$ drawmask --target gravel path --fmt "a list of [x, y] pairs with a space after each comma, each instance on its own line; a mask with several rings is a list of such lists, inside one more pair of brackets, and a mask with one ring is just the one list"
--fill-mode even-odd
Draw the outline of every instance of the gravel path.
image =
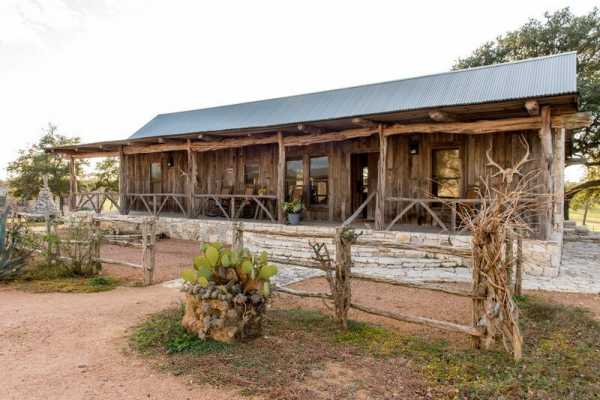
[[119, 288], [113, 291], [90, 294], [31, 294], [0, 286], [0, 366], [2, 381], [0, 385], [0, 400], [73, 399], [158, 399], [181, 400], [185, 399], [214, 400], [238, 398], [234, 393], [188, 383], [185, 379], [161, 373], [148, 367], [142, 359], [126, 354], [128, 331], [147, 315], [169, 306], [182, 297], [178, 291], [159, 286], [145, 288]]

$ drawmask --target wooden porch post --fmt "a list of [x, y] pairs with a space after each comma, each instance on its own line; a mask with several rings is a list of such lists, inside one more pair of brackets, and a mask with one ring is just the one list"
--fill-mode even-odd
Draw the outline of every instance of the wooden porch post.
[[285, 215], [282, 207], [285, 200], [285, 157], [285, 149], [283, 141], [283, 135], [281, 131], [277, 133], [278, 145], [278, 157], [277, 180], [277, 208], [278, 222], [283, 224]]
[[385, 190], [386, 176], [387, 154], [387, 137], [384, 136], [383, 131], [383, 125], [379, 123], [379, 148], [378, 171], [377, 180], [378, 178], [376, 199], [375, 220], [375, 230], [383, 230], [385, 227]]
[[556, 135], [554, 136], [553, 147], [554, 158], [553, 165], [553, 217], [552, 234], [551, 238], [562, 243], [564, 216], [564, 179], [565, 157], [565, 143], [566, 129], [562, 128], [556, 131]]
[[69, 175], [70, 173], [69, 182], [69, 209], [71, 212], [75, 211], [77, 204], [76, 194], [77, 192], [77, 181], [75, 164], [75, 160], [73, 156], [69, 156]]
[[190, 218], [195, 214], [194, 209], [194, 199], [193, 195], [195, 194], [196, 180], [197, 171], [196, 158], [192, 150], [191, 144], [191, 140], [187, 138], [187, 171], [185, 188], [186, 194], [186, 201], [187, 217]]
[[124, 155], [123, 146], [121, 146], [119, 150], [119, 208], [120, 214], [125, 215], [129, 214], [129, 209], [127, 193], [127, 182], [128, 180], [126, 162], [126, 156]]
[[542, 126], [539, 132], [539, 136], [541, 141], [542, 155], [540, 159], [541, 178], [543, 183], [543, 189], [544, 193], [547, 197], [542, 205], [543, 209], [541, 227], [543, 239], [547, 240], [551, 238], [552, 230], [553, 204], [552, 196], [554, 195], [553, 180], [553, 147], [552, 140], [551, 117], [551, 110], [549, 106], [543, 106], [541, 112], [542, 122]]

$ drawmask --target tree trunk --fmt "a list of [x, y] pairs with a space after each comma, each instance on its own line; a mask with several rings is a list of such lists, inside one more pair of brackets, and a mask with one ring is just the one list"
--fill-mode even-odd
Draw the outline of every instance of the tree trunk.
[[584, 211], [582, 223], [582, 225], [586, 225], [586, 222], [589, 209], [591, 201], [591, 196], [586, 199]]

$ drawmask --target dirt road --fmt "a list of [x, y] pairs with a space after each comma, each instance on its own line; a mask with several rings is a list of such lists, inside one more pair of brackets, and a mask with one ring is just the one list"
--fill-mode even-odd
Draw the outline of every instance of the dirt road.
[[124, 354], [127, 349], [127, 331], [148, 314], [169, 306], [181, 298], [181, 293], [176, 290], [156, 286], [148, 288], [119, 288], [110, 292], [87, 294], [31, 294], [0, 286], [0, 366], [2, 381], [0, 385], [0, 399], [6, 400], [67, 399], [165, 399], [173, 400], [186, 399], [233, 399], [237, 397], [234, 393], [189, 383], [183, 378], [161, 373], [145, 365], [144, 361], [134, 356]]

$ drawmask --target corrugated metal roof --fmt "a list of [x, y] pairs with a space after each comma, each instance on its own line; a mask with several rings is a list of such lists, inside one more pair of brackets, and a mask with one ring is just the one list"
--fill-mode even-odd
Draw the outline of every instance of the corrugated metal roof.
[[158, 115], [129, 138], [136, 138], [264, 127], [310, 122], [427, 108], [482, 103], [576, 93], [577, 89], [576, 74], [576, 52], [561, 54], [525, 60], [394, 81], [286, 97], [203, 109]]

